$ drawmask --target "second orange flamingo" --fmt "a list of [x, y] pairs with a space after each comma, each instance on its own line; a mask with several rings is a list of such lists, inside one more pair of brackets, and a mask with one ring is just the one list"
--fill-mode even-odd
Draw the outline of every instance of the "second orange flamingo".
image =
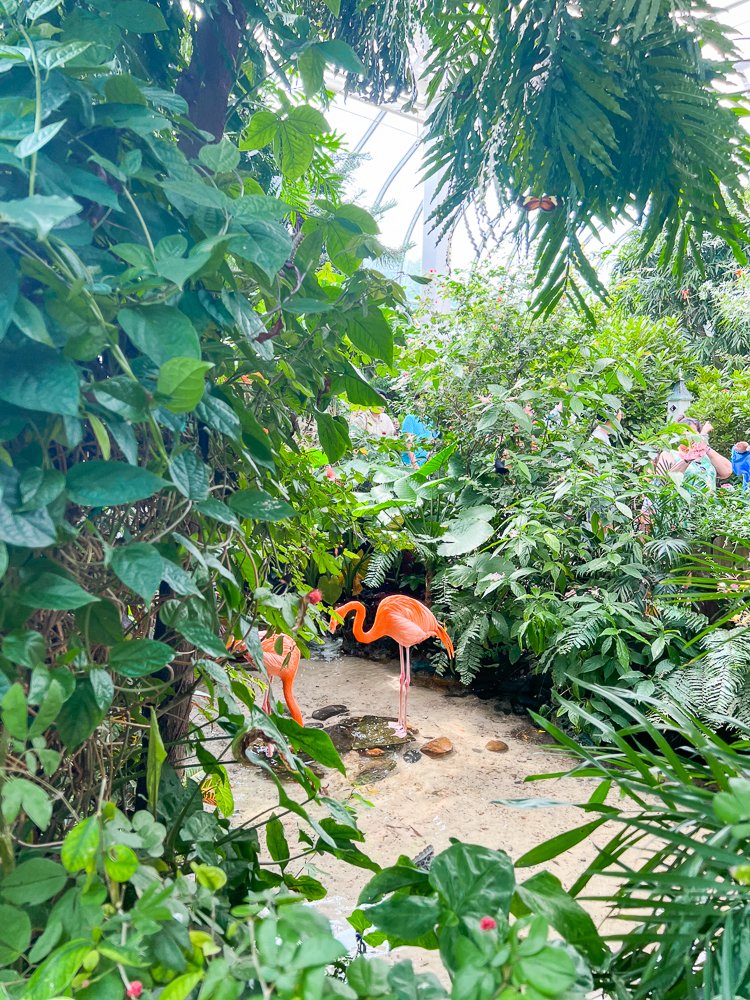
[[[407, 732], [407, 708], [408, 690], [411, 682], [410, 649], [429, 638], [434, 637], [440, 640], [451, 658], [455, 656], [453, 644], [447, 632], [427, 607], [415, 599], [401, 595], [392, 595], [383, 599], [377, 608], [374, 623], [368, 631], [363, 630], [366, 614], [366, 607], [360, 601], [351, 601], [333, 610], [343, 620], [349, 613], [354, 612], [353, 635], [358, 642], [370, 643], [385, 636], [398, 642], [401, 663], [399, 709], [396, 731], [399, 736], [405, 736]], [[334, 633], [340, 622], [332, 617], [329, 628]]]

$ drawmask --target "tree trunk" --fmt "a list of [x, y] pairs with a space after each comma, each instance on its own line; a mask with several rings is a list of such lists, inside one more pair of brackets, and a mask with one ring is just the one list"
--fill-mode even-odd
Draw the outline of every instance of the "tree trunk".
[[[198, 128], [211, 134], [216, 142], [221, 139], [226, 123], [230, 95], [235, 82], [242, 39], [246, 30], [246, 17], [242, 0], [228, 0], [227, 5], [219, 4], [213, 16], [204, 16], [198, 23], [193, 38], [193, 51], [190, 64], [178, 82], [177, 91], [188, 103], [188, 117]], [[198, 136], [185, 135], [180, 143], [187, 155], [195, 155], [203, 142]]]

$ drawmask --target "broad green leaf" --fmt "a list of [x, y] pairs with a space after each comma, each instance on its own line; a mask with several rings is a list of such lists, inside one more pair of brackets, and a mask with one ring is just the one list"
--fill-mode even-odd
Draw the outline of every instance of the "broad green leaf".
[[378, 929], [388, 935], [406, 943], [414, 942], [433, 931], [440, 917], [440, 906], [435, 899], [428, 897], [392, 897], [367, 909], [367, 916]]
[[314, 729], [307, 729], [297, 723], [292, 719], [277, 716], [274, 720], [277, 728], [284, 734], [295, 749], [306, 753], [324, 766], [336, 769], [345, 774], [345, 769], [340, 757], [334, 746], [328, 733], [322, 730]]
[[89, 413], [87, 417], [93, 431], [101, 452], [102, 456], [105, 461], [110, 459], [111, 454], [111, 446], [108, 433], [105, 426], [102, 422], [95, 414]]
[[198, 157], [202, 164], [215, 173], [224, 173], [234, 171], [240, 164], [240, 154], [238, 148], [225, 136], [219, 143], [201, 146]]
[[294, 509], [285, 501], [273, 497], [264, 491], [248, 489], [234, 492], [229, 498], [228, 502], [230, 508], [243, 518], [252, 520], [265, 521], [279, 521], [294, 516]]
[[21, 586], [17, 591], [16, 600], [26, 607], [41, 609], [64, 610], [74, 610], [97, 600], [95, 596], [88, 593], [75, 582], [65, 576], [49, 572], [43, 572], [31, 578], [29, 582]]
[[12, 352], [3, 352], [0, 362], [4, 375], [0, 382], [0, 400], [25, 409], [74, 417], [78, 415], [80, 398], [79, 381], [79, 372], [76, 366], [56, 352], [42, 345], [33, 344]]
[[65, 885], [68, 877], [64, 867], [49, 858], [40, 857], [22, 862], [0, 882], [0, 896], [11, 903], [22, 905], [36, 905], [46, 901], [57, 895]]
[[341, 0], [324, 0], [326, 5], [335, 17], [340, 17], [340, 8]]
[[162, 768], [167, 756], [159, 728], [156, 713], [152, 707], [151, 714], [147, 756], [146, 779], [148, 803], [152, 813], [156, 818], [158, 795]]
[[335, 416], [316, 410], [315, 417], [320, 443], [329, 461], [333, 463], [342, 458], [351, 447], [348, 425], [343, 417]]
[[291, 237], [284, 227], [276, 223], [259, 219], [245, 224], [246, 232], [242, 235], [233, 236], [228, 245], [232, 254], [259, 266], [270, 279], [280, 270], [291, 254], [292, 246]]
[[57, 536], [55, 526], [47, 510], [43, 509], [31, 511], [26, 513], [14, 513], [5, 504], [0, 501], [0, 540], [16, 546], [28, 548], [42, 548], [54, 544]]
[[378, 873], [370, 880], [360, 894], [358, 901], [358, 905], [374, 903], [385, 896], [402, 888], [418, 888], [422, 891], [429, 889], [427, 873], [414, 867], [398, 864]]
[[535, 955], [519, 959], [516, 970], [518, 976], [545, 997], [563, 996], [576, 980], [577, 975], [575, 965], [571, 956], [561, 948], [547, 947]]
[[[105, 84], [105, 96], [108, 103], [119, 103], [129, 105], [139, 105], [146, 106], [147, 102], [142, 89], [130, 74], [124, 73], [109, 77]], [[131, 171], [125, 168], [125, 165], [121, 164], [125, 172], [130, 175]], [[138, 173], [137, 169], [131, 173]], [[140, 157], [138, 168], [140, 170]]]
[[393, 339], [391, 330], [382, 312], [377, 307], [372, 307], [369, 311], [357, 310], [345, 314], [347, 335], [355, 347], [371, 358], [384, 360], [387, 364], [392, 364], [393, 358]]
[[103, 710], [107, 710], [114, 700], [114, 683], [109, 673], [104, 668], [94, 667], [88, 672], [88, 678], [92, 688], [96, 702], [99, 708]]
[[548, 872], [541, 872], [517, 887], [511, 911], [518, 917], [530, 913], [542, 916], [560, 934], [562, 938], [586, 956], [591, 963], [598, 966], [608, 957], [609, 951], [590, 916], [579, 903], [566, 892], [557, 878]]
[[109, 878], [118, 883], [127, 882], [135, 873], [138, 869], [139, 865], [138, 859], [134, 851], [128, 846], [121, 844], [114, 844], [106, 849], [104, 853], [104, 867]]
[[40, 786], [25, 778], [12, 778], [3, 784], [1, 796], [1, 807], [2, 815], [6, 823], [13, 823], [21, 811], [25, 812], [31, 822], [42, 831], [46, 830], [49, 825], [52, 814], [52, 803], [48, 795]]
[[41, 239], [45, 239], [52, 229], [56, 226], [80, 212], [82, 206], [71, 198], [66, 197], [34, 195], [26, 198], [8, 201], [0, 201], [0, 222], [33, 232]]
[[118, 321], [133, 344], [159, 367], [172, 358], [189, 358], [200, 359], [201, 354], [199, 338], [197, 332], [187, 316], [175, 307], [164, 305], [154, 305], [137, 309], [122, 309], [118, 314]]
[[47, 329], [43, 313], [35, 304], [25, 297], [18, 297], [12, 317], [13, 322], [29, 339], [50, 347], [55, 347]]
[[40, 53], [39, 59], [40, 63], [48, 72], [52, 70], [66, 65], [78, 58], [92, 46], [93, 42], [80, 40], [59, 45], [51, 46]]
[[15, 155], [19, 158], [22, 159], [35, 153], [53, 139], [66, 123], [66, 119], [61, 120], [42, 127], [37, 131], [27, 136], [18, 143], [14, 150]]
[[138, 638], [117, 643], [110, 651], [109, 662], [110, 669], [117, 673], [134, 678], [145, 676], [164, 668], [175, 656], [175, 650], [166, 644], [157, 640]]
[[74, 751], [90, 738], [103, 719], [108, 706], [102, 707], [99, 703], [89, 678], [78, 678], [74, 692], [64, 703], [58, 716], [56, 725], [62, 741], [69, 750]]
[[[379, 958], [366, 958], [362, 955], [357, 955], [347, 969], [347, 982], [356, 992], [358, 997], [370, 997], [389, 996], [393, 995], [389, 985], [390, 965]], [[417, 997], [420, 992], [416, 988], [412, 996]]]
[[7, 545], [4, 542], [0, 541], [0, 581], [2, 580], [7, 570], [9, 563], [9, 557]]
[[120, 27], [138, 34], [156, 33], [167, 30], [167, 25], [163, 15], [156, 3], [151, 3], [146, 0], [118, 0], [112, 6], [111, 19]]
[[288, 861], [290, 856], [289, 846], [286, 839], [283, 824], [274, 814], [266, 825], [266, 842], [269, 853], [273, 860], [282, 863]]
[[430, 884], [439, 892], [444, 904], [457, 914], [462, 917], [491, 915], [500, 912], [507, 913], [515, 885], [513, 864], [505, 853], [474, 845], [456, 843], [434, 858], [430, 868], [429, 877]]
[[38, 19], [56, 8], [63, 0], [36, 0], [32, 3], [30, 3], [26, 11], [26, 17], [31, 21]]
[[[19, 960], [29, 947], [32, 932], [30, 919], [25, 912], [10, 905], [0, 904], [0, 925], [3, 929], [0, 939], [0, 966], [8, 966]], [[55, 994], [47, 994], [46, 1000]]]
[[50, 998], [59, 998], [66, 990], [81, 967], [84, 959], [92, 950], [92, 942], [87, 939], [74, 939], [56, 950], [39, 966], [29, 980], [24, 993], [24, 1000], [50, 1000]]
[[226, 647], [210, 628], [195, 621], [185, 620], [175, 624], [176, 630], [195, 647], [215, 658], [223, 658], [227, 656]]
[[110, 561], [110, 568], [129, 589], [143, 598], [147, 606], [151, 603], [163, 577], [163, 559], [155, 546], [145, 543], [136, 543], [114, 547]]
[[65, 698], [65, 694], [61, 685], [54, 678], [50, 683], [44, 699], [39, 707], [29, 730], [29, 738], [33, 740], [36, 737], [41, 735], [56, 720]]
[[239, 149], [244, 150], [257, 150], [263, 148], [274, 140], [279, 128], [279, 117], [271, 111], [262, 110], [253, 115], [240, 138]]
[[38, 467], [29, 467], [22, 473], [19, 485], [22, 503], [21, 510], [36, 510], [53, 502], [63, 491], [65, 487], [65, 476], [56, 469], [45, 469]]
[[169, 983], [162, 991], [159, 996], [159, 1000], [188, 1000], [196, 986], [200, 983], [204, 976], [202, 971], [186, 973], [178, 976]]
[[208, 499], [209, 493], [209, 469], [201, 459], [192, 451], [183, 451], [177, 455], [170, 461], [169, 468], [170, 477], [182, 495], [191, 500], [200, 501]]
[[122, 639], [123, 631], [120, 613], [114, 604], [106, 600], [100, 600], [82, 608], [76, 612], [76, 622], [80, 630], [88, 639], [90, 643], [109, 645]]
[[31, 630], [26, 630], [9, 633], [2, 639], [2, 654], [13, 663], [32, 669], [36, 666], [44, 663], [47, 653], [47, 647], [43, 636], [38, 632]]
[[100, 842], [100, 834], [99, 817], [91, 816], [77, 823], [65, 836], [61, 850], [61, 862], [68, 872], [75, 873], [81, 870], [93, 871]]
[[202, 398], [205, 388], [204, 375], [213, 365], [208, 362], [198, 361], [188, 357], [172, 357], [161, 366], [156, 390], [164, 399], [166, 408], [175, 413], [185, 413], [193, 411]]
[[195, 509], [204, 516], [235, 528], [240, 526], [237, 517], [227, 505], [213, 497], [209, 497], [207, 500], [199, 502], [195, 505]]
[[437, 550], [440, 555], [449, 557], [463, 555], [473, 551], [482, 545], [492, 537], [495, 530], [491, 524], [481, 518], [469, 519], [459, 518], [448, 523], [447, 532], [443, 535]]
[[147, 498], [160, 490], [165, 484], [164, 480], [146, 469], [115, 461], [88, 460], [72, 466], [67, 475], [67, 483], [68, 495], [72, 501], [83, 506], [102, 507], [133, 503]]
[[26, 740], [28, 721], [28, 708], [26, 695], [23, 687], [20, 683], [16, 682], [7, 689], [0, 703], [0, 718], [5, 729], [15, 738], [21, 740]]

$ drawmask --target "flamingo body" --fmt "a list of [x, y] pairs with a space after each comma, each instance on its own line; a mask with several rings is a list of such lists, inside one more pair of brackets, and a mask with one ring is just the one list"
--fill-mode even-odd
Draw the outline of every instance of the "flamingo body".
[[[358, 642], [370, 643], [384, 637], [388, 637], [398, 642], [401, 665], [399, 709], [397, 732], [405, 736], [407, 729], [407, 708], [408, 690], [411, 681], [410, 666], [410, 648], [432, 637], [440, 639], [451, 659], [455, 654], [452, 642], [445, 629], [426, 606], [414, 599], [403, 595], [392, 595], [383, 599], [377, 607], [374, 623], [368, 631], [363, 630], [366, 613], [365, 605], [358, 601], [350, 601], [334, 610], [342, 619], [354, 611], [353, 635]], [[334, 633], [339, 622], [332, 617], [329, 628]]]
[[[301, 653], [295, 642], [288, 635], [264, 637], [261, 642], [263, 653], [263, 665], [268, 676], [269, 684], [262, 705], [263, 711], [270, 715], [271, 679], [280, 678], [285, 702], [293, 719], [300, 725], [304, 725], [302, 714], [293, 692], [293, 683], [300, 663]], [[248, 662], [253, 662], [244, 642], [232, 642], [229, 648], [244, 655]], [[282, 649], [281, 654], [276, 650], [280, 639]]]

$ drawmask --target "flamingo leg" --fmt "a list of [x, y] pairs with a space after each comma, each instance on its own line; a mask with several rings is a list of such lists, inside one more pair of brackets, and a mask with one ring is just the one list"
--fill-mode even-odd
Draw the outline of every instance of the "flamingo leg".
[[404, 689], [403, 708], [403, 716], [402, 725], [405, 732], [408, 732], [407, 715], [407, 708], [408, 694], [411, 681], [410, 654], [410, 647], [406, 647], [405, 651], [406, 667], [406, 673]]
[[399, 643], [400, 667], [399, 694], [399, 704], [398, 719], [396, 723], [389, 723], [399, 737], [406, 735], [405, 720], [405, 696], [406, 668], [405, 651], [403, 646]]
[[[262, 704], [262, 711], [267, 715], [271, 715], [271, 684], [269, 680]], [[266, 741], [266, 754], [269, 759], [274, 757], [275, 748], [273, 743]]]

